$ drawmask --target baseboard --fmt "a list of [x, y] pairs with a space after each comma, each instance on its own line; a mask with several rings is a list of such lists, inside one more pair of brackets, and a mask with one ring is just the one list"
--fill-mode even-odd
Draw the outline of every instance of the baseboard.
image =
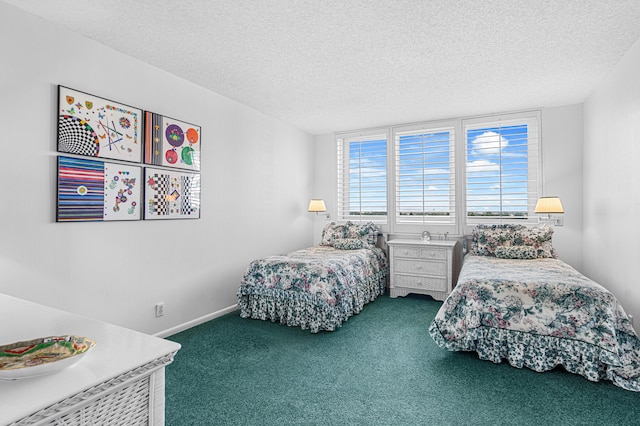
[[177, 326], [154, 334], [154, 336], [158, 337], [165, 338], [201, 324], [231, 312], [238, 309], [238, 305], [236, 304], [231, 306], [206, 315], [201, 317]]

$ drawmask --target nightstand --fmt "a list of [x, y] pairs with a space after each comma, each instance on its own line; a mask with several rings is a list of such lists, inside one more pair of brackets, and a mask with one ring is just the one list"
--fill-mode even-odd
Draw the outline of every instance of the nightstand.
[[415, 293], [429, 295], [438, 300], [443, 301], [452, 290], [453, 286], [457, 279], [458, 263], [457, 258], [459, 254], [457, 249], [460, 245], [455, 241], [434, 240], [427, 242], [409, 239], [392, 239], [387, 242], [391, 267], [390, 286], [390, 295], [393, 299], [398, 296], [405, 296], [410, 293]]

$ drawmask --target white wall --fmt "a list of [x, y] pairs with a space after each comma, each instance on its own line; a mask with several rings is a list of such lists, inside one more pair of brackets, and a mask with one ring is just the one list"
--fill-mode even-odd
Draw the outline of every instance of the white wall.
[[559, 107], [545, 108], [542, 112], [542, 143], [543, 165], [543, 195], [556, 195], [560, 197], [565, 211], [564, 215], [564, 226], [554, 228], [553, 244], [561, 259], [581, 272], [583, 268], [582, 247], [582, 230], [583, 222], [582, 211], [583, 147], [583, 109], [582, 104]]
[[628, 314], [635, 315], [637, 330], [640, 316], [640, 286], [638, 282], [640, 271], [640, 154], [640, 39], [631, 48], [610, 74], [601, 82], [584, 104], [584, 235], [583, 256], [586, 274], [613, 292], [621, 302]]
[[[254, 258], [304, 247], [313, 243], [313, 217], [305, 211], [313, 189], [313, 137], [291, 126], [22, 11], [0, 2], [0, 119], [2, 130], [0, 173], [3, 194], [0, 200], [0, 288], [1, 292], [150, 333], [162, 332], [234, 306], [238, 284], [247, 264]], [[56, 185], [56, 118], [58, 84], [200, 125], [202, 129], [202, 214], [200, 220], [151, 221], [98, 223], [55, 223]], [[155, 319], [154, 304], [161, 301], [165, 303], [165, 317]]]
[[[564, 227], [555, 227], [554, 246], [562, 259], [578, 270], [582, 268], [582, 127], [582, 105], [571, 105], [542, 109], [542, 148], [544, 167], [544, 180], [543, 185], [545, 194], [560, 196], [565, 210]], [[315, 136], [315, 177], [314, 196], [325, 199], [329, 211], [335, 219], [336, 209], [335, 193], [337, 172], [335, 162], [335, 143], [333, 134]], [[328, 222], [321, 216], [316, 219], [314, 227], [314, 242], [319, 243], [322, 227]]]
[[326, 219], [326, 215], [316, 215], [314, 223], [314, 244], [320, 244], [322, 230], [327, 223], [336, 220], [336, 189], [337, 169], [335, 156], [336, 152], [335, 138], [332, 133], [327, 135], [319, 135], [315, 137], [314, 152], [315, 164], [314, 187], [314, 197], [324, 199], [327, 209], [327, 213], [332, 219]]

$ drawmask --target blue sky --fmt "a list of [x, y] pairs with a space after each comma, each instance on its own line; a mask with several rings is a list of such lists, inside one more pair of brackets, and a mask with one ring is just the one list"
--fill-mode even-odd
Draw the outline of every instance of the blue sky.
[[467, 173], [466, 177], [467, 199], [467, 212], [499, 211], [501, 202], [504, 213], [514, 212], [522, 214], [527, 212], [528, 170], [528, 145], [527, 124], [498, 128], [494, 127], [487, 127], [467, 130]]

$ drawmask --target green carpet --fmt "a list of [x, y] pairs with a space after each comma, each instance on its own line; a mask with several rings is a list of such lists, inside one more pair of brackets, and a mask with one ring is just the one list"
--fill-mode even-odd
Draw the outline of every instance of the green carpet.
[[640, 394], [621, 389], [606, 381], [594, 383], [558, 368], [545, 374], [481, 360], [473, 353], [448, 352], [435, 345], [427, 330], [441, 303], [420, 296], [392, 299], [385, 295], [367, 305], [359, 315], [352, 317], [337, 331], [312, 334], [307, 331], [270, 322], [240, 318], [237, 311], [169, 337], [183, 346], [166, 372], [166, 425], [501, 425], [640, 425]]

